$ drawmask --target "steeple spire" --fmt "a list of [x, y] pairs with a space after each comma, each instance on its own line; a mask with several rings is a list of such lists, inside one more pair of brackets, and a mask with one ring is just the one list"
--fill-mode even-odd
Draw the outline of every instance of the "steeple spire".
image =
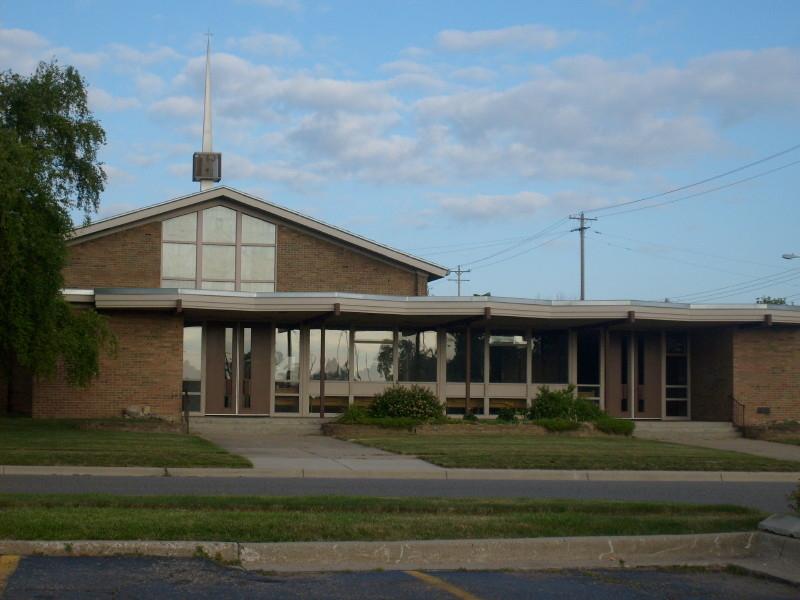
[[221, 178], [221, 154], [212, 152], [212, 101], [210, 44], [211, 34], [210, 30], [207, 34], [205, 74], [204, 101], [202, 141], [202, 151], [194, 153], [193, 160], [193, 181], [200, 181], [200, 191], [211, 189], [214, 183], [219, 182]]
[[210, 52], [210, 46], [211, 32], [207, 32], [207, 42], [205, 72], [204, 109], [204, 113], [202, 139], [202, 152], [212, 152], [212, 120], [211, 75]]

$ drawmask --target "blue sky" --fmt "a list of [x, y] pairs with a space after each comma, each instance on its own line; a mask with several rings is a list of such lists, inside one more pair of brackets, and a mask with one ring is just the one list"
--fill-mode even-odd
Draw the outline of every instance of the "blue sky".
[[[122, 3], [87, 0], [44, 2], [0, 2], [0, 68], [29, 72], [40, 58], [76, 65], [89, 83], [91, 105], [107, 131], [108, 143], [102, 154], [109, 176], [101, 217], [196, 191], [190, 175], [191, 153], [200, 148], [205, 30], [213, 30], [214, 149], [223, 153], [223, 183], [448, 266], [472, 267], [464, 293], [571, 299], [579, 294], [578, 237], [561, 218], [575, 212], [648, 196], [718, 174], [800, 144], [800, 2], [705, 2], [599, 0], [578, 2], [376, 2], [296, 0], [265, 0]], [[618, 210], [600, 210], [587, 236], [587, 288], [589, 299], [674, 299], [748, 303], [761, 294], [800, 297], [800, 261], [781, 260], [782, 252], [800, 252], [799, 164], [720, 190], [651, 208], [613, 215]], [[634, 207], [650, 205], [719, 187], [800, 160], [799, 149], [730, 176]], [[454, 295], [455, 284], [441, 280], [430, 287], [434, 295]]]

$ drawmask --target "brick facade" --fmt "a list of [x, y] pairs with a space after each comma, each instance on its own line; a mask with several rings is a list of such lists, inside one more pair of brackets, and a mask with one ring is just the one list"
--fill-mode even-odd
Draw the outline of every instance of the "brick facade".
[[123, 409], [131, 405], [149, 405], [154, 414], [168, 418], [179, 418], [181, 405], [183, 321], [182, 316], [169, 313], [141, 312], [115, 312], [107, 314], [110, 326], [118, 339], [118, 351], [115, 357], [101, 355], [100, 374], [87, 388], [75, 388], [68, 385], [61, 371], [51, 380], [36, 380], [33, 384], [33, 416], [39, 418], [104, 418], [121, 416]]
[[727, 421], [731, 419], [732, 411], [733, 376], [732, 347], [733, 332], [732, 328], [710, 328], [690, 332], [691, 419], [702, 421]]
[[277, 258], [276, 291], [283, 292], [345, 292], [404, 296], [427, 295], [427, 276], [386, 262], [321, 238], [280, 224], [277, 229]]
[[[733, 335], [733, 393], [736, 399], [745, 405], [745, 424], [749, 426], [790, 419], [800, 421], [800, 327], [764, 327], [736, 330]], [[758, 407], [769, 408], [769, 414], [759, 414]]]
[[161, 222], [154, 222], [69, 246], [68, 262], [64, 271], [65, 287], [70, 288], [138, 287], [145, 288], [160, 288], [161, 254]]

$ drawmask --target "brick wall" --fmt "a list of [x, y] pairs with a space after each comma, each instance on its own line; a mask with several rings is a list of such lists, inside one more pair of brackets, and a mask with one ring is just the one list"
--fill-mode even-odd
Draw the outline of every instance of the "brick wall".
[[427, 275], [391, 265], [361, 253], [286, 226], [279, 225], [277, 229], [277, 282], [276, 291], [287, 292], [345, 292], [404, 296], [427, 295]]
[[691, 415], [693, 420], [708, 421], [729, 421], [732, 416], [732, 402], [730, 397], [733, 392], [733, 341], [733, 331], [729, 328], [710, 328], [690, 332], [691, 386]]
[[[737, 400], [745, 404], [745, 425], [757, 425], [771, 421], [800, 420], [800, 328], [778, 327], [737, 329], [733, 335], [733, 393]], [[757, 407], [769, 407], [770, 414], [758, 414]]]
[[178, 418], [180, 413], [180, 398], [182, 386], [182, 352], [183, 320], [181, 315], [149, 312], [115, 312], [107, 314], [110, 326], [118, 339], [118, 351], [116, 357], [102, 356], [99, 377], [86, 388], [75, 388], [68, 385], [60, 371], [52, 380], [36, 380], [33, 384], [33, 416], [39, 418], [100, 418], [121, 416], [123, 408], [132, 405], [149, 405], [156, 415], [168, 418]]
[[69, 246], [68, 262], [64, 270], [65, 286], [73, 288], [131, 287], [155, 288], [160, 287], [161, 227], [160, 222], [154, 222], [84, 242]]

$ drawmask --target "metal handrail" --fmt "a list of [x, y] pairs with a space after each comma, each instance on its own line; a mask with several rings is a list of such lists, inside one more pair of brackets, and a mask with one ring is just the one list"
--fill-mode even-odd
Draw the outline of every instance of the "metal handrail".
[[745, 426], [746, 405], [738, 400], [733, 396], [733, 395], [729, 395], [730, 399], [732, 402], [732, 421], [733, 425], [739, 428], [744, 428]]

